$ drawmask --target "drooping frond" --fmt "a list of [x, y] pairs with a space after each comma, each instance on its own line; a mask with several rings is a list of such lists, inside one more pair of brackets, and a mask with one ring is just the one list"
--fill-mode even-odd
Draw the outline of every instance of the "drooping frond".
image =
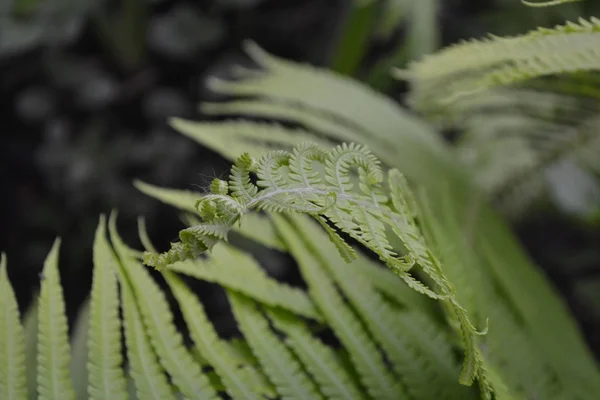
[[19, 310], [13, 290], [9, 280], [7, 272], [6, 257], [4, 253], [0, 253], [0, 361], [0, 398], [8, 400], [16, 400], [27, 399], [27, 391], [25, 369], [25, 344], [23, 328], [20, 322]]
[[462, 96], [467, 96], [496, 87], [519, 83], [538, 77], [586, 71], [598, 71], [600, 67], [600, 53], [598, 49], [600, 42], [600, 20], [593, 17], [589, 20], [581, 19], [577, 23], [569, 22], [551, 29], [539, 28], [522, 36], [506, 37], [491, 36], [482, 40], [465, 41], [447, 48], [410, 65], [407, 71], [402, 72], [402, 76], [407, 78], [412, 84], [410, 103], [418, 110], [426, 113], [438, 111]]
[[106, 237], [106, 222], [104, 216], [101, 216], [96, 232], [94, 243], [93, 256], [94, 265], [90, 307], [88, 342], [89, 357], [88, 366], [88, 393], [90, 399], [101, 399], [108, 400], [127, 399], [125, 374], [122, 367], [121, 326], [119, 315], [119, 296], [116, 272], [118, 266]]
[[303, 276], [309, 286], [311, 294], [333, 331], [347, 350], [354, 369], [358, 372], [360, 381], [372, 397], [378, 399], [394, 399], [406, 397], [406, 391], [402, 384], [394, 377], [381, 356], [376, 345], [371, 336], [351, 309], [345, 304], [344, 300], [335, 287], [333, 282], [327, 275], [319, 261], [296, 235], [292, 226], [279, 215], [273, 215], [274, 222], [290, 252], [296, 259]]
[[295, 399], [307, 399], [320, 398], [315, 384], [303, 369], [301, 365], [291, 352], [277, 337], [271, 330], [267, 321], [252, 300], [238, 293], [228, 290], [228, 297], [235, 317], [243, 334], [250, 345], [254, 354], [260, 362], [267, 375], [274, 384], [278, 393], [282, 399], [290, 400]]
[[67, 321], [63, 296], [58, 267], [58, 255], [61, 239], [57, 239], [46, 259], [42, 273], [41, 291], [38, 304], [37, 371], [38, 397], [42, 400], [74, 400], [75, 396], [69, 371], [70, 358], [70, 350]]
[[293, 221], [299, 236], [305, 238], [307, 246], [313, 254], [322, 260], [321, 264], [331, 275], [362, 318], [369, 329], [392, 363], [392, 367], [406, 388], [412, 399], [468, 399], [468, 392], [455, 381], [458, 371], [458, 365], [444, 336], [426, 314], [421, 313], [417, 310], [401, 312], [392, 308], [374, 288], [368, 278], [356, 274], [350, 266], [342, 264], [335, 255], [334, 250], [322, 232], [308, 220], [302, 217], [294, 217]]
[[[464, 310], [455, 299], [453, 287], [444, 275], [438, 261], [426, 247], [420, 232], [414, 221], [414, 201], [402, 174], [393, 170], [389, 175], [391, 203], [384, 191], [382, 170], [377, 159], [365, 147], [343, 144], [329, 151], [312, 144], [299, 145], [290, 153], [282, 150], [266, 153], [260, 160], [245, 164], [253, 165], [258, 179], [256, 186], [248, 182], [255, 194], [252, 199], [236, 197], [234, 193], [211, 193], [197, 202], [197, 209], [203, 223], [180, 231], [181, 242], [172, 244], [168, 252], [161, 254], [145, 252], [144, 263], [160, 269], [179, 261], [197, 257], [223, 239], [234, 224], [241, 221], [244, 215], [254, 209], [278, 212], [302, 212], [317, 218], [326, 218], [336, 227], [375, 253], [389, 268], [412, 288], [435, 299], [448, 301], [462, 331], [467, 359], [460, 379], [462, 383], [471, 384], [478, 372], [482, 362], [472, 337], [477, 333]], [[432, 290], [412, 277], [408, 271], [416, 264], [436, 284]], [[400, 256], [390, 243], [387, 230], [391, 230], [408, 250], [407, 256]], [[351, 175], [350, 170], [358, 169], [358, 179]]]
[[116, 215], [112, 214], [109, 223], [110, 237], [118, 257], [123, 271], [121, 284], [130, 284], [145, 325], [149, 338], [162, 366], [173, 379], [174, 383], [183, 395], [189, 398], [210, 399], [217, 400], [217, 395], [215, 390], [192, 356], [183, 345], [183, 337], [176, 329], [173, 322], [173, 315], [170, 310], [164, 294], [149, 274], [137, 260], [131, 256], [131, 252], [119, 237], [116, 228]]

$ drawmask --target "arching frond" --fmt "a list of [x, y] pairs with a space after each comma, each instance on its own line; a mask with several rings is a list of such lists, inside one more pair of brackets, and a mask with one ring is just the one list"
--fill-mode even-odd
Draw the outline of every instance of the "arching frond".
[[598, 71], [600, 67], [600, 53], [597, 49], [600, 43], [600, 20], [593, 17], [589, 20], [581, 19], [576, 23], [569, 22], [551, 29], [539, 28], [522, 36], [508, 37], [490, 36], [488, 39], [465, 41], [447, 48], [410, 65], [407, 71], [402, 72], [402, 76], [408, 78], [412, 85], [410, 102], [417, 110], [427, 113], [439, 111], [461, 97], [471, 95], [491, 88], [519, 83], [538, 77], [585, 71]]
[[[469, 399], [469, 393], [456, 382], [458, 366], [448, 342], [443, 341], [444, 335], [436, 331], [436, 326], [425, 314], [421, 314], [416, 310], [400, 312], [392, 308], [374, 288], [368, 278], [355, 273], [350, 266], [342, 264], [322, 232], [308, 220], [299, 216], [291, 216], [299, 236], [306, 239], [307, 248], [321, 260], [322, 267], [328, 271], [363, 320], [375, 339], [387, 355], [410, 396], [414, 399]], [[416, 327], [427, 328], [420, 330]]]
[[[390, 204], [382, 186], [383, 173], [378, 160], [365, 147], [343, 144], [329, 151], [310, 145], [297, 146], [292, 153], [281, 150], [267, 153], [260, 160], [250, 163], [255, 166], [258, 180], [252, 200], [245, 197], [241, 200], [234, 194], [213, 193], [198, 201], [197, 208], [203, 219], [202, 224], [182, 230], [180, 234], [181, 242], [172, 244], [168, 252], [160, 254], [145, 252], [144, 263], [160, 269], [179, 261], [197, 257], [203, 252], [212, 248], [234, 224], [241, 220], [244, 215], [253, 209], [263, 209], [276, 212], [301, 212], [320, 218], [327, 218], [336, 227], [375, 253], [386, 265], [412, 288], [435, 299], [448, 301], [453, 317], [461, 327], [467, 357], [460, 379], [461, 383], [470, 384], [479, 373], [482, 360], [472, 337], [477, 334], [464, 309], [456, 300], [453, 287], [444, 275], [437, 260], [424, 244], [422, 236], [414, 221], [414, 200], [402, 175], [397, 171], [390, 171], [389, 182], [392, 199]], [[436, 288], [430, 289], [413, 278], [408, 271], [416, 264], [435, 284]], [[399, 256], [390, 243], [387, 232], [389, 228], [408, 250], [407, 256]], [[350, 169], [358, 169], [358, 183], [350, 177]], [[218, 227], [221, 233], [215, 234], [212, 227]]]

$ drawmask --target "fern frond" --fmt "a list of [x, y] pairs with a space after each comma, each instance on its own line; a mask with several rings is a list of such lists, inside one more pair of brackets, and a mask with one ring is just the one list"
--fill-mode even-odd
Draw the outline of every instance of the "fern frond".
[[88, 342], [89, 355], [88, 368], [88, 393], [90, 399], [97, 399], [114, 400], [127, 398], [125, 374], [122, 368], [121, 323], [119, 316], [119, 296], [117, 279], [115, 274], [118, 267], [106, 237], [106, 224], [105, 217], [101, 215], [95, 236], [93, 254], [94, 267], [90, 306]]
[[38, 304], [37, 371], [38, 395], [40, 400], [74, 400], [75, 396], [69, 371], [70, 358], [70, 350], [67, 321], [63, 296], [58, 267], [58, 255], [61, 239], [57, 239], [46, 259], [42, 273], [41, 291]]
[[232, 357], [226, 344], [218, 337], [201, 304], [196, 297], [185, 285], [181, 280], [171, 273], [165, 271], [164, 276], [178, 302], [196, 347], [201, 355], [214, 367], [216, 372], [223, 382], [227, 393], [235, 399], [259, 399], [260, 381], [255, 370], [249, 366], [236, 366], [236, 360]]
[[278, 215], [273, 215], [273, 220], [282, 238], [297, 261], [303, 276], [309, 285], [311, 297], [314, 299], [326, 320], [349, 353], [354, 367], [359, 373], [361, 381], [371, 396], [378, 399], [392, 399], [403, 398], [406, 394], [404, 389], [387, 368], [375, 344], [369, 334], [355, 315], [344, 303], [343, 299], [331, 280], [326, 274], [319, 262], [298, 238], [290, 224]]
[[133, 292], [129, 284], [121, 282], [121, 304], [123, 312], [123, 321], [128, 360], [130, 364], [129, 372], [134, 382], [136, 395], [138, 399], [175, 400], [176, 398], [172, 390], [155, 353], [138, 309]]
[[[357, 311], [393, 364], [393, 368], [404, 384], [411, 398], [418, 399], [447, 398], [466, 399], [467, 395], [456, 382], [455, 378], [458, 373], [458, 368], [447, 342], [443, 342], [444, 336], [435, 330], [435, 325], [431, 322], [427, 323], [427, 317], [423, 314], [421, 320], [414, 316], [418, 312], [396, 312], [375, 290], [367, 279], [360, 279], [349, 266], [340, 264], [339, 260], [332, 256], [334, 250], [319, 231], [304, 218], [294, 217], [293, 221], [299, 236], [312, 239], [306, 244], [313, 254], [322, 260], [322, 266], [330, 273], [345, 295]], [[417, 333], [415, 327], [429, 327]], [[409, 327], [411, 322], [417, 322], [414, 327]], [[440, 393], [439, 388], [445, 388]], [[420, 336], [416, 340], [415, 335]]]
[[26, 378], [28, 398], [30, 400], [37, 400], [37, 342], [38, 312], [38, 303], [39, 303], [37, 294], [34, 294], [33, 300], [25, 314], [23, 319], [23, 323], [25, 346], [25, 352]]
[[6, 261], [6, 257], [4, 253], [0, 253], [0, 361], [0, 398], [8, 400], [15, 400], [28, 399], [25, 370], [25, 344], [23, 328], [20, 322], [18, 306], [12, 287], [8, 278]]
[[427, 56], [421, 61], [412, 63], [404, 74], [412, 82], [411, 104], [417, 109], [424, 112], [436, 111], [461, 97], [466, 96], [496, 87], [518, 83], [538, 77], [585, 71], [598, 71], [600, 67], [600, 54], [597, 50], [600, 40], [600, 20], [593, 17], [589, 20], [581, 19], [577, 23], [569, 22], [551, 29], [539, 28], [522, 36], [508, 37], [491, 36], [487, 39], [466, 41], [449, 47], [435, 54]]
[[88, 351], [90, 312], [90, 299], [88, 296], [79, 308], [75, 322], [72, 329], [71, 340], [71, 356], [70, 371], [76, 398], [81, 399], [89, 397], [88, 390], [89, 383], [88, 374]]
[[[163, 292], [149, 274], [138, 261], [131, 256], [131, 252], [119, 237], [116, 228], [116, 215], [112, 214], [109, 223], [110, 237], [124, 273], [123, 277], [127, 279], [132, 288], [149, 337], [161, 364], [171, 376], [175, 384], [184, 396], [189, 398], [210, 399], [217, 400], [217, 394], [207, 378], [191, 355], [183, 345], [183, 338], [173, 325], [173, 317]], [[127, 282], [121, 282], [122, 286]]]
[[[465, 310], [456, 300], [453, 287], [444, 275], [438, 262], [426, 246], [414, 220], [414, 200], [402, 175], [394, 170], [389, 173], [389, 184], [392, 195], [391, 205], [383, 190], [383, 173], [378, 160], [365, 147], [343, 144], [329, 151], [323, 150], [316, 151], [313, 145], [300, 146], [291, 153], [281, 150], [265, 154], [256, 164], [258, 179], [255, 198], [240, 200], [233, 195], [214, 193], [206, 196], [198, 202], [197, 207], [204, 216], [202, 224], [182, 230], [180, 234], [181, 243], [174, 243], [168, 252], [160, 254], [146, 252], [143, 259], [146, 264], [161, 269], [178, 261], [197, 257], [202, 251], [209, 250], [226, 234], [227, 230], [253, 209], [263, 209], [276, 212], [301, 212], [320, 218], [325, 217], [339, 229], [378, 255], [383, 262], [412, 288], [435, 299], [448, 301], [454, 315], [461, 327], [467, 357], [460, 380], [469, 385], [477, 375], [482, 362], [472, 336], [478, 334], [470, 321]], [[412, 277], [408, 272], [414, 265], [418, 265], [426, 275], [434, 281], [436, 288], [430, 289]], [[404, 257], [400, 257], [389, 242], [387, 231], [388, 227], [402, 241], [409, 253]], [[358, 189], [352, 181], [350, 175], [351, 168], [358, 169]], [[222, 228], [223, 236], [213, 233], [214, 226]], [[310, 176], [304, 166], [300, 167], [303, 162], [312, 166]], [[318, 166], [322, 167], [322, 172], [313, 175]]]
[[585, 169], [594, 170], [593, 160], [600, 147], [600, 137], [597, 133], [600, 122], [597, 116], [599, 109], [597, 100], [586, 99], [581, 96], [573, 96], [523, 89], [507, 88], [500, 90], [494, 90], [475, 96], [466, 101], [459, 101], [450, 113], [461, 119], [456, 125], [466, 131], [456, 144], [456, 149], [461, 160], [473, 173], [476, 180], [505, 214], [513, 218], [521, 216], [534, 204], [548, 195], [552, 186], [547, 176], [553, 166], [568, 160]]
[[280, 341], [270, 329], [268, 322], [258, 309], [256, 304], [250, 299], [238, 293], [228, 290], [228, 297], [235, 317], [239, 324], [239, 328], [244, 335], [254, 353], [270, 379], [274, 384], [280, 396], [285, 400], [298, 399], [311, 399], [320, 397], [314, 383], [303, 370], [301, 365], [286, 346]]
[[344, 400], [365, 399], [365, 395], [361, 391], [358, 385], [342, 366], [332, 349], [324, 344], [318, 339], [311, 336], [310, 332], [301, 320], [281, 311], [271, 309], [268, 313], [276, 328], [285, 333], [287, 337], [286, 342], [303, 363], [308, 372], [318, 384], [321, 392], [327, 400]]
[[279, 307], [298, 315], [320, 321], [322, 320], [322, 316], [309, 297], [301, 290], [279, 282], [267, 276], [253, 258], [231, 247], [223, 245], [216, 248], [208, 259], [204, 260], [200, 259], [175, 263], [169, 267], [171, 271], [187, 275], [204, 281], [216, 283], [224, 287], [241, 293], [261, 303], [274, 307]]

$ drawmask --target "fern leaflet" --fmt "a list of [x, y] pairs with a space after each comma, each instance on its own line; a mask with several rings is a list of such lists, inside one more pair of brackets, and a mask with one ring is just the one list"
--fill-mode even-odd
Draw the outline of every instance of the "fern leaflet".
[[37, 364], [38, 371], [37, 375], [38, 395], [40, 400], [74, 400], [75, 396], [69, 371], [70, 358], [70, 350], [67, 321], [58, 267], [58, 255], [61, 239], [57, 239], [47, 257], [42, 273], [43, 277], [38, 307]]
[[27, 391], [25, 369], [25, 344], [23, 328], [20, 322], [20, 319], [17, 302], [12, 287], [8, 278], [5, 253], [0, 253], [0, 361], [0, 398], [8, 400], [19, 400], [27, 398]]
[[106, 230], [105, 217], [101, 216], [96, 233], [93, 251], [94, 266], [90, 308], [88, 343], [89, 354], [88, 369], [88, 377], [89, 381], [88, 392], [90, 399], [97, 399], [114, 400], [127, 398], [125, 375], [122, 368], [121, 329], [121, 322], [119, 316], [119, 302], [117, 280], [115, 273], [117, 268], [112, 251], [106, 237]]

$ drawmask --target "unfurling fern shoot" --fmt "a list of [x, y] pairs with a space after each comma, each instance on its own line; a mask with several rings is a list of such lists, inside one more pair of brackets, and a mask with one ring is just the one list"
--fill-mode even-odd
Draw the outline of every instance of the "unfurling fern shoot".
[[[342, 144], [329, 151], [311, 143], [306, 143], [295, 148], [290, 152], [280, 150], [267, 153], [257, 160], [244, 153], [231, 169], [229, 182], [214, 180], [210, 188], [212, 192], [196, 203], [197, 212], [202, 219], [202, 223], [183, 230], [179, 234], [180, 242], [171, 244], [171, 250], [161, 254], [145, 252], [144, 263], [162, 269], [175, 262], [197, 257], [202, 253], [211, 250], [220, 240], [227, 240], [228, 233], [236, 223], [241, 223], [243, 215], [253, 210], [263, 210], [273, 212], [298, 212], [311, 215], [322, 225], [347, 262], [356, 257], [354, 250], [331, 225], [371, 250], [397, 275], [413, 289], [430, 297], [444, 302], [448, 318], [458, 326], [465, 350], [465, 360], [460, 378], [461, 383], [469, 385], [478, 377], [484, 392], [489, 388], [483, 373], [482, 358], [474, 337], [480, 334], [471, 323], [465, 309], [457, 302], [453, 286], [443, 273], [440, 263], [427, 246], [416, 222], [416, 202], [405, 178], [398, 170], [392, 170], [387, 174], [388, 188], [384, 188], [384, 173], [377, 158], [365, 147], [353, 144]], [[422, 271], [433, 283], [434, 287], [430, 288], [413, 277], [409, 271], [416, 266], [420, 267]], [[391, 233], [401, 240], [407, 251], [402, 255], [393, 247], [388, 237]], [[257, 174], [257, 184], [252, 183], [250, 175]]]

